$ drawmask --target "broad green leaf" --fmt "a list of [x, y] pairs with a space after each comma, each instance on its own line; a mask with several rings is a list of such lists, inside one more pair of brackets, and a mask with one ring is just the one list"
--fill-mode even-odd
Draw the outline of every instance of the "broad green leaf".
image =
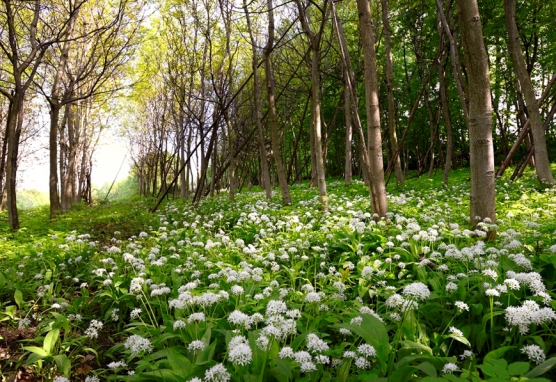
[[184, 355], [179, 352], [179, 348], [173, 347], [166, 349], [169, 363], [171, 367], [174, 371], [178, 372], [182, 375], [189, 375], [192, 371], [192, 365], [189, 359]]
[[403, 367], [396, 368], [392, 373], [389, 378], [390, 380], [398, 382], [404, 382], [409, 381], [412, 377], [413, 373], [418, 370], [416, 367], [410, 366], [401, 366]]
[[14, 299], [18, 307], [21, 309], [24, 302], [23, 297], [22, 291], [18, 289], [17, 289], [14, 294]]
[[422, 371], [426, 374], [431, 377], [437, 377], [437, 371], [435, 367], [429, 362], [423, 362], [420, 364], [414, 367]]
[[433, 352], [431, 348], [425, 345], [411, 341], [407, 340], [405, 340], [401, 342], [402, 346], [410, 348], [414, 348], [422, 350], [429, 354], [431, 356], [433, 356]]
[[490, 359], [483, 364], [478, 366], [484, 373], [490, 377], [495, 377], [506, 378], [507, 380], [511, 379], [509, 374], [507, 370], [507, 361], [504, 359]]
[[447, 336], [451, 338], [452, 338], [468, 346], [469, 347], [471, 347], [471, 345], [469, 341], [465, 337], [456, 335], [455, 334], [451, 334]]
[[523, 376], [527, 378], [532, 378], [537, 377], [542, 375], [551, 369], [556, 365], [556, 357], [552, 357], [547, 360], [541, 364], [537, 366], [526, 374]]
[[38, 355], [43, 358], [48, 356], [48, 353], [42, 348], [34, 346], [27, 346], [22, 349], [33, 353]]
[[361, 326], [349, 324], [338, 324], [333, 327], [349, 329], [352, 332], [362, 337], [366, 342], [374, 347], [377, 352], [377, 358], [381, 361], [381, 366], [380, 368], [382, 372], [386, 371], [387, 364], [390, 351], [389, 337], [384, 323], [380, 321], [374, 316], [366, 314], [362, 314], [363, 320]]
[[59, 371], [64, 374], [64, 376], [68, 377], [70, 376], [71, 368], [71, 363], [67, 356], [62, 354], [60, 354], [53, 357], [55, 361]]
[[531, 365], [527, 362], [515, 362], [513, 363], [508, 365], [508, 371], [510, 375], [515, 376], [520, 376], [526, 374], [529, 370]]
[[490, 360], [493, 360], [498, 359], [502, 356], [508, 351], [515, 348], [515, 346], [506, 346], [494, 350], [490, 352], [484, 357], [484, 361], [482, 362], [486, 363]]
[[60, 330], [56, 328], [49, 331], [44, 340], [43, 345], [43, 349], [50, 355], [52, 354], [57, 341], [59, 338]]

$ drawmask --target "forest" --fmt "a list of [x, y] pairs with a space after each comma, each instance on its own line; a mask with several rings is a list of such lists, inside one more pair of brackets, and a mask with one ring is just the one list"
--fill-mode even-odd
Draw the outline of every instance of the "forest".
[[[374, 381], [550, 381], [555, 379], [556, 186], [554, 181], [556, 89], [556, 4], [537, 0], [380, 0], [333, 1], [329, 0], [253, 1], [205, 0], [1, 0], [0, 5], [0, 245], [0, 376], [11, 381]], [[101, 136], [109, 129], [118, 131], [134, 163], [127, 184], [135, 194], [114, 202], [93, 193], [94, 163]], [[22, 163], [36, 161], [41, 151], [48, 154], [49, 206], [20, 212], [17, 187]]]

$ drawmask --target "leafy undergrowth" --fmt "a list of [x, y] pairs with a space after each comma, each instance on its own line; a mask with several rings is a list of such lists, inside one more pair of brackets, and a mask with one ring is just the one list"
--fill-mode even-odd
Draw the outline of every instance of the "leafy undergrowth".
[[[371, 215], [367, 189], [358, 181], [348, 188], [338, 181], [328, 183], [330, 211], [321, 212], [316, 192], [303, 183], [291, 187], [293, 206], [281, 207], [278, 194], [268, 203], [262, 193], [243, 193], [231, 204], [224, 195], [204, 201], [195, 209], [184, 201], [169, 202], [159, 214], [149, 214], [144, 200], [73, 212], [45, 225], [46, 209], [27, 217], [27, 230], [13, 235], [6, 230], [0, 270], [0, 337], [0, 368], [5, 377], [24, 372], [44, 380], [213, 381], [414, 381], [545, 381], [556, 380], [554, 340], [555, 303], [553, 290], [556, 270], [556, 189], [539, 187], [533, 176], [511, 183], [500, 179], [497, 184], [498, 222], [483, 222], [475, 232], [468, 228], [469, 171], [453, 171], [449, 188], [441, 188], [440, 179], [409, 179], [401, 189], [389, 185], [389, 217], [376, 223]], [[487, 230], [498, 231], [496, 240], [484, 242]]]

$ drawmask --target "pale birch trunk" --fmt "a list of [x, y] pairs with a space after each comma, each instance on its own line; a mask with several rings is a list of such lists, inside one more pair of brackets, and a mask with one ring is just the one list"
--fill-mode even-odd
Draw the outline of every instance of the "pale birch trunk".
[[494, 157], [492, 135], [492, 108], [488, 60], [484, 42], [477, 0], [457, 0], [460, 28], [467, 67], [469, 96], [469, 130], [471, 181], [470, 210], [470, 223], [474, 228], [482, 221], [487, 218], [494, 224], [496, 218], [495, 201]]
[[359, 16], [359, 24], [364, 56], [364, 74], [366, 102], [368, 146], [368, 152], [370, 164], [371, 180], [370, 178], [372, 212], [379, 218], [385, 217], [388, 207], [385, 188], [380, 120], [378, 93], [377, 68], [376, 64], [374, 31], [372, 24], [370, 2], [367, 0], [357, 0], [357, 4]]

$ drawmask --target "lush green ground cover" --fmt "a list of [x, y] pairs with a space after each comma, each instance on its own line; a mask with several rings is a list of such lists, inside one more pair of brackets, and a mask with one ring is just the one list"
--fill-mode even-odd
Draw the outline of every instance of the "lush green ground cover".
[[[0, 365], [3, 376], [12, 375], [19, 367], [46, 380], [213, 381], [383, 380], [398, 381], [491, 380], [549, 381], [556, 379], [554, 349], [556, 234], [556, 189], [541, 189], [532, 176], [514, 183], [497, 182], [498, 226], [486, 221], [478, 231], [470, 231], [467, 224], [469, 173], [462, 169], [453, 172], [449, 189], [442, 189], [439, 178], [409, 180], [403, 188], [389, 187], [389, 219], [375, 223], [372, 218], [366, 188], [358, 182], [346, 189], [341, 181], [329, 182], [330, 212], [320, 212], [316, 192], [303, 184], [292, 186], [293, 207], [266, 202], [262, 193], [243, 193], [231, 205], [224, 194], [217, 199], [203, 201], [196, 210], [182, 201], [167, 204], [161, 212], [149, 215], [146, 200], [114, 203], [70, 213], [51, 223], [45, 223], [47, 210], [34, 210], [23, 215], [25, 230], [13, 235], [3, 222], [0, 237], [0, 313]], [[485, 244], [486, 231], [497, 228], [498, 238]]]

